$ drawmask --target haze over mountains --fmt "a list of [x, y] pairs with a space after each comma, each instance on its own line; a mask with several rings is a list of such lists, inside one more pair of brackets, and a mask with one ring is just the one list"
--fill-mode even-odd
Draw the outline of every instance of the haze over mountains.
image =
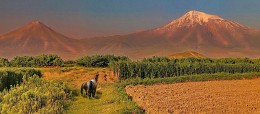
[[25, 26], [15, 31], [0, 36], [0, 56], [9, 58], [18, 55], [35, 55], [45, 53], [55, 53], [64, 58], [72, 58], [84, 55], [101, 54], [108, 54], [125, 55], [135, 59], [153, 56], [167, 56], [177, 52], [190, 51], [195, 51], [203, 54], [209, 57], [260, 57], [260, 52], [257, 50], [260, 49], [260, 31], [242, 25], [236, 22], [221, 18], [221, 17], [197, 11], [190, 11], [179, 18], [162, 27], [126, 35], [120, 35], [114, 36], [93, 38], [78, 40], [72, 39], [56, 32], [40, 22], [36, 21], [32, 22]]

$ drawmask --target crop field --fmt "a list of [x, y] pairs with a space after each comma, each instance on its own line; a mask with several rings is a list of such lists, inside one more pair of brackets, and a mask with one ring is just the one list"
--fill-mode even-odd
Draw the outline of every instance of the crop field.
[[260, 113], [260, 77], [255, 79], [247, 80], [234, 80], [218, 81], [196, 82], [191, 82], [172, 84], [159, 84], [148, 86], [141, 85], [133, 86], [128, 86], [125, 88], [127, 93], [131, 96], [134, 101], [149, 114], [184, 113], [231, 113], [235, 114], [242, 113]]

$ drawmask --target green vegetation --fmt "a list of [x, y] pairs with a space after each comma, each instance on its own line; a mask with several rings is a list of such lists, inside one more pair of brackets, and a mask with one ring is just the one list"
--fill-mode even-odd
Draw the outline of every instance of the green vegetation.
[[14, 69], [1, 69], [0, 72], [0, 91], [4, 90], [5, 89], [10, 89], [11, 86], [15, 86], [21, 84], [21, 82], [26, 80], [31, 76], [36, 75], [40, 77], [42, 76], [41, 72], [37, 70], [31, 69], [22, 68], [20, 69], [12, 68]]
[[51, 66], [61, 66], [63, 63], [63, 61], [59, 56], [50, 54], [48, 55], [44, 55], [36, 56], [32, 57], [34, 56], [18, 56], [14, 57], [11, 61], [10, 60], [11, 66], [18, 67], [34, 67]]
[[260, 77], [260, 72], [252, 72], [248, 73], [238, 73], [232, 74], [228, 73], [224, 73], [206, 74], [189, 75], [185, 75], [176, 77], [156, 78], [152, 78], [154, 79], [148, 78], [143, 78], [145, 79], [139, 78], [131, 78], [124, 80], [119, 83], [118, 84], [119, 87], [124, 87], [128, 85], [136, 85], [140, 84], [145, 85], [151, 85], [159, 83], [168, 84], [176, 83], [189, 82], [207, 81], [224, 80], [232, 80], [247, 79], [251, 79]]
[[4, 58], [0, 58], [0, 67], [34, 67], [51, 66], [59, 66], [63, 65], [63, 61], [59, 56], [50, 54], [48, 55], [31, 56], [18, 56], [14, 57], [10, 62], [9, 60]]
[[76, 61], [77, 65], [87, 67], [108, 67], [109, 63], [113, 62], [112, 61], [116, 62], [121, 61], [128, 61], [129, 59], [129, 58], [125, 56], [121, 56], [107, 55], [95, 55], [93, 56], [86, 56], [81, 58], [77, 60]]
[[49, 81], [44, 81], [40, 79], [37, 75], [32, 76], [34, 77], [29, 77], [27, 81], [19, 86], [11, 88], [8, 92], [6, 91], [0, 93], [0, 112], [3, 114], [9, 114], [20, 113], [24, 114], [37, 113], [42, 113], [59, 114], [64, 112], [67, 105], [65, 100], [69, 99], [71, 96], [65, 84], [61, 82]]
[[161, 58], [155, 57], [153, 58], [145, 59], [141, 61], [127, 61], [113, 62], [110, 66], [110, 67], [114, 72], [116, 74], [119, 76], [120, 80], [130, 78], [138, 78], [136, 77], [145, 78], [156, 78], [173, 77], [186, 75], [207, 74], [222, 73], [220, 72], [230, 73], [234, 74], [235, 73], [260, 72], [260, 59], [238, 58], [224, 58], [220, 59], [200, 58], [187, 58], [175, 59]]
[[130, 60], [128, 57], [124, 56], [105, 55], [100, 55], [86, 56], [76, 60], [65, 60], [67, 61], [62, 60], [59, 56], [51, 54], [42, 54], [44, 55], [34, 56], [17, 56], [13, 58], [13, 59], [9, 61], [9, 60], [4, 58], [0, 58], [0, 67], [34, 67], [53, 66], [60, 66], [71, 67], [75, 66], [94, 67], [108, 67], [111, 62], [114, 61], [114, 62], [121, 61], [128, 61]]
[[2, 58], [0, 58], [0, 67], [6, 67], [10, 66], [10, 61], [9, 63], [8, 59]]
[[63, 67], [72, 67], [77, 66], [77, 65], [76, 61], [70, 60], [65, 60], [63, 63]]
[[[16, 57], [10, 61], [0, 57], [0, 85], [0, 113], [52, 113], [56, 114], [63, 113], [84, 113], [88, 112], [93, 113], [145, 113], [142, 109], [135, 104], [127, 94], [124, 89], [127, 85], [135, 85], [139, 84], [150, 85], [158, 83], [168, 83], [189, 82], [200, 81], [219, 80], [250, 79], [260, 76], [260, 59], [238, 58], [223, 58], [219, 59], [203, 58], [189, 58], [171, 59], [164, 57], [159, 57], [147, 58], [140, 61], [132, 61], [123, 56], [105, 55], [86, 56], [76, 60], [70, 60], [64, 61], [56, 55], [42, 55], [33, 57], [28, 56]], [[89, 99], [79, 96], [78, 87], [82, 82], [86, 80], [86, 76], [91, 76], [97, 72], [109, 72], [109, 68], [113, 71], [115, 75], [119, 76], [120, 82], [109, 84], [100, 84], [98, 88], [102, 88], [97, 93], [97, 97], [94, 99]], [[21, 67], [42, 67], [44, 66], [60, 66], [62, 67], [48, 68], [36, 68], [37, 70], [29, 68], [18, 68]], [[45, 81], [40, 78], [42, 75], [40, 71], [45, 72], [45, 79], [51, 81]], [[67, 85], [61, 82], [68, 83], [70, 88], [74, 88], [71, 92], [68, 88]], [[118, 79], [114, 75], [113, 80]]]

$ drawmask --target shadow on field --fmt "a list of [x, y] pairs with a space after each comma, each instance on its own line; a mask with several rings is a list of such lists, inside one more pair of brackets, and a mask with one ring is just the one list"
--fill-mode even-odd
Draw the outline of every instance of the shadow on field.
[[[97, 90], [95, 97], [93, 99], [91, 96], [90, 100], [95, 99], [100, 99], [102, 95], [102, 92], [98, 91]], [[88, 98], [90, 98], [88, 96], [84, 95], [81, 97]]]
[[102, 92], [98, 91], [97, 90], [95, 97], [95, 99], [100, 99], [101, 95], [102, 97]]

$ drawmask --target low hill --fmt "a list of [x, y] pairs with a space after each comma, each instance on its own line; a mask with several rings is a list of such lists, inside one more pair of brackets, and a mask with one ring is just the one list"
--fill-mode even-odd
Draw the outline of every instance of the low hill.
[[187, 52], [176, 53], [169, 56], [169, 58], [188, 58], [192, 57], [197, 58], [206, 58], [206, 56], [196, 52], [192, 51], [185, 51]]

